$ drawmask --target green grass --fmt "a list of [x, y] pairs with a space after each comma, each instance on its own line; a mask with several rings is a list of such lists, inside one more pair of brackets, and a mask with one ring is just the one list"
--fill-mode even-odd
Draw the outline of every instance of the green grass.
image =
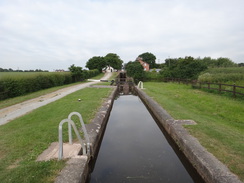
[[[10, 122], [0, 127], [0, 177], [1, 183], [16, 182], [14, 183], [35, 182], [52, 182], [57, 175], [57, 174], [65, 165], [65, 161], [58, 161], [54, 160], [45, 162], [35, 162], [36, 158], [53, 142], [58, 141], [58, 125], [61, 120], [66, 118], [70, 112], [76, 111], [82, 114], [83, 119], [87, 123], [93, 118], [98, 108], [102, 103], [104, 98], [107, 98], [111, 91], [111, 89], [105, 88], [85, 88], [69, 95], [61, 99], [40, 108], [28, 114]], [[66, 132], [64, 134], [64, 141], [68, 140]], [[82, 101], [78, 101], [79, 97]]]
[[[104, 75], [104, 73], [100, 73], [100, 74], [96, 76], [91, 78], [92, 79], [101, 79]], [[89, 77], [89, 79], [90, 79], [90, 78]]]
[[[118, 73], [117, 72], [113, 72], [111, 77], [108, 79], [109, 81], [114, 80], [115, 82], [115, 80], [118, 75]], [[112, 83], [110, 82], [100, 82], [96, 84], [94, 85], [109, 85]]]
[[170, 115], [176, 119], [191, 119], [196, 121], [198, 125], [189, 126], [185, 126], [192, 135], [195, 136], [206, 149], [213, 154], [228, 167], [231, 171], [239, 176], [242, 181], [244, 181], [244, 129], [244, 104], [242, 100], [238, 100], [231, 98], [204, 92], [200, 90], [192, 89], [191, 86], [168, 83], [145, 82], [144, 85], [146, 93], [153, 98], [168, 111]]

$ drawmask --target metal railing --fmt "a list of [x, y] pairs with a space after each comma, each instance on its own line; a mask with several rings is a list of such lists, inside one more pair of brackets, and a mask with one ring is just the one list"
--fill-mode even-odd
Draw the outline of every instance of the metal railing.
[[[87, 132], [84, 122], [80, 113], [76, 112], [73, 112], [69, 114], [68, 119], [66, 119], [62, 120], [59, 124], [59, 153], [58, 158], [60, 161], [63, 157], [63, 124], [67, 122], [68, 124], [68, 130], [69, 140], [69, 144], [71, 144], [73, 143], [72, 134], [72, 127], [82, 147], [83, 153], [83, 155], [90, 155], [90, 141]], [[73, 115], [75, 115], [79, 117], [79, 118], [83, 133], [84, 133], [85, 140], [82, 140], [82, 139], [76, 126], [73, 120], [71, 119]]]

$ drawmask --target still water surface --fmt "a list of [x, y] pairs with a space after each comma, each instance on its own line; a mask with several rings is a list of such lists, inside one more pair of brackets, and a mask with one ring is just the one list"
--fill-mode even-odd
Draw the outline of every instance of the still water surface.
[[105, 183], [120, 183], [124, 182], [153, 183], [161, 182], [182, 183], [190, 183], [194, 182], [189, 174], [172, 148], [169, 144], [164, 135], [155, 122], [151, 115], [138, 97], [131, 95], [124, 96], [120, 96], [114, 103], [108, 123], [97, 159], [93, 173], [91, 175], [90, 183], [96, 183], [100, 182]]

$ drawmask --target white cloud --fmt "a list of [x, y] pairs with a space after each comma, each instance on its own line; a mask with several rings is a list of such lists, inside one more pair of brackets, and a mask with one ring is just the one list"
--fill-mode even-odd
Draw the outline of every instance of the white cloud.
[[162, 0], [126, 0], [122, 1], [114, 0], [73, 0], [69, 1], [45, 0], [34, 1], [30, 0], [12, 0], [10, 1], [0, 1], [0, 67], [5, 68], [37, 69], [38, 68], [51, 70], [61, 68], [66, 69], [72, 64], [79, 65], [84, 67], [88, 59], [94, 56], [103, 56], [111, 52], [116, 53], [126, 62], [133, 60], [140, 54], [144, 52], [150, 52], [156, 55], [156, 57], [162, 61], [169, 56], [174, 57], [195, 56], [228, 57], [237, 62], [244, 62], [244, 26], [242, 23], [244, 15], [243, 9], [244, 3], [242, 0], [207, 0], [203, 1], [185, 0], [174, 0], [170, 1]]

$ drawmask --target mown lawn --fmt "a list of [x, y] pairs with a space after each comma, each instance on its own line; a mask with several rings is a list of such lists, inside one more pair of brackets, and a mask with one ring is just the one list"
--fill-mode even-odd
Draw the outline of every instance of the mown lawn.
[[172, 117], [176, 119], [191, 119], [196, 121], [198, 125], [185, 126], [192, 135], [195, 136], [206, 149], [213, 154], [229, 168], [233, 173], [237, 174], [242, 181], [244, 181], [244, 101], [239, 99], [235, 99], [205, 92], [197, 89], [192, 89], [191, 86], [159, 82], [144, 82], [145, 92], [160, 104], [163, 108], [167, 110]]
[[[3, 183], [11, 183], [9, 182], [22, 183], [53, 182], [58, 173], [65, 165], [65, 161], [60, 161], [54, 160], [46, 162], [35, 162], [36, 158], [53, 142], [58, 141], [58, 125], [61, 120], [66, 118], [70, 112], [76, 111], [81, 113], [84, 120], [87, 123], [94, 118], [96, 111], [103, 101], [111, 93], [111, 89], [105, 88], [85, 88], [67, 96], [57, 101], [42, 107], [28, 114], [10, 122], [0, 127], [0, 182]], [[64, 134], [64, 139], [68, 140], [66, 132]], [[78, 99], [82, 99], [79, 103]]]

